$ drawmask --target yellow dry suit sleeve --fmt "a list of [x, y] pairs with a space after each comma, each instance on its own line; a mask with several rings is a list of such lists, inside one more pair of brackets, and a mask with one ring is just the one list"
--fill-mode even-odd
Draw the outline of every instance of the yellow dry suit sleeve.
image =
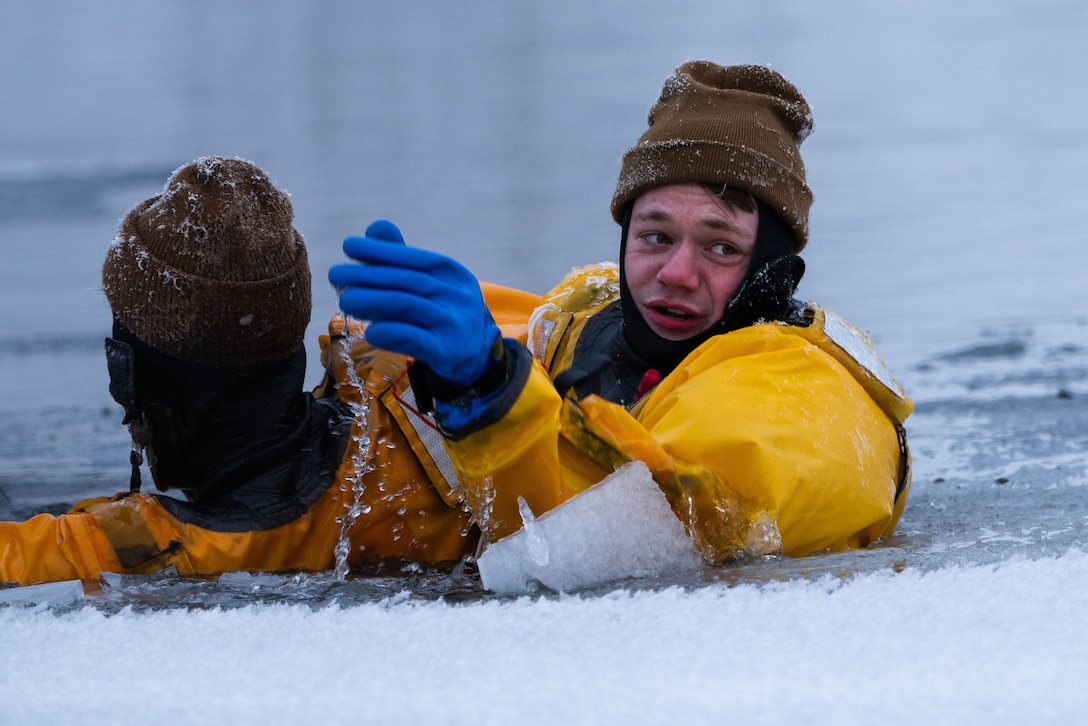
[[83, 580], [96, 579], [102, 571], [118, 570], [119, 566], [108, 538], [101, 532], [93, 516], [85, 512], [59, 516], [40, 514], [22, 522], [0, 522], [0, 582], [12, 582], [23, 584], [79, 579]]
[[514, 385], [513, 402], [503, 404], [504, 412], [491, 423], [468, 434], [445, 439], [445, 443], [456, 470], [463, 500], [472, 512], [486, 539], [493, 542], [518, 530], [522, 524], [519, 500], [523, 500], [535, 516], [548, 511], [606, 475], [607, 471], [588, 458], [579, 454], [568, 441], [559, 436], [563, 403], [542, 366], [521, 349], [520, 364], [528, 368]]
[[71, 512], [58, 516], [42, 514], [23, 522], [0, 522], [0, 581], [24, 584], [75, 579], [96, 580], [102, 572], [146, 574], [172, 566], [182, 576], [211, 574], [232, 570], [310, 570], [328, 568], [336, 529], [335, 516], [344, 508], [322, 498], [304, 517], [274, 529], [237, 532], [218, 532], [180, 521], [166, 510], [158, 497], [146, 494], [123, 494], [87, 500], [76, 505]]

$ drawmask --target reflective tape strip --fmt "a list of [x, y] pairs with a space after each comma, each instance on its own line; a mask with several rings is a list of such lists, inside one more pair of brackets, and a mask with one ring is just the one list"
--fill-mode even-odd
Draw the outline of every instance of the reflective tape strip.
[[418, 409], [413, 390], [408, 386], [396, 398], [418, 438], [430, 456], [435, 466], [446, 481], [448, 487], [451, 492], [457, 489], [459, 484], [455, 471], [454, 465], [444, 445], [444, 438], [429, 416], [421, 413]]
[[906, 394], [880, 359], [866, 336], [835, 313], [825, 310], [823, 328], [825, 334], [887, 389], [900, 399], [904, 399]]

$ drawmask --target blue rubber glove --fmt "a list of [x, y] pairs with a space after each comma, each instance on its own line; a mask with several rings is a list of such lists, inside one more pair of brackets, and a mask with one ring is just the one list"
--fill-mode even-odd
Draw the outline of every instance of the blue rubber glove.
[[501, 334], [486, 305], [477, 279], [469, 270], [451, 258], [432, 252], [406, 246], [400, 231], [393, 223], [380, 219], [369, 226], [364, 237], [348, 237], [342, 246], [347, 255], [364, 264], [338, 264], [330, 269], [329, 280], [340, 293], [339, 299], [341, 310], [355, 318], [370, 321], [366, 334], [368, 341], [376, 347], [408, 355], [428, 365], [437, 376], [458, 386], [470, 387], [482, 378], [501, 351]]

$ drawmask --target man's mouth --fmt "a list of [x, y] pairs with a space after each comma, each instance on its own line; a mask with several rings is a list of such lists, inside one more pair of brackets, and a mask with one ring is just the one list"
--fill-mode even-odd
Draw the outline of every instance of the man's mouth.
[[680, 320], [685, 320], [695, 317], [693, 314], [684, 310], [661, 305], [652, 305], [651, 308], [660, 315]]

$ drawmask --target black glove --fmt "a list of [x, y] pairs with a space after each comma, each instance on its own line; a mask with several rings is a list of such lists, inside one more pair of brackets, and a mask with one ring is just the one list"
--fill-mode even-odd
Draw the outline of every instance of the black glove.
[[750, 326], [760, 322], [781, 321], [788, 316], [794, 294], [805, 270], [804, 260], [797, 255], [789, 254], [777, 258], [767, 263], [745, 282], [741, 289], [727, 306], [721, 322], [725, 332]]

